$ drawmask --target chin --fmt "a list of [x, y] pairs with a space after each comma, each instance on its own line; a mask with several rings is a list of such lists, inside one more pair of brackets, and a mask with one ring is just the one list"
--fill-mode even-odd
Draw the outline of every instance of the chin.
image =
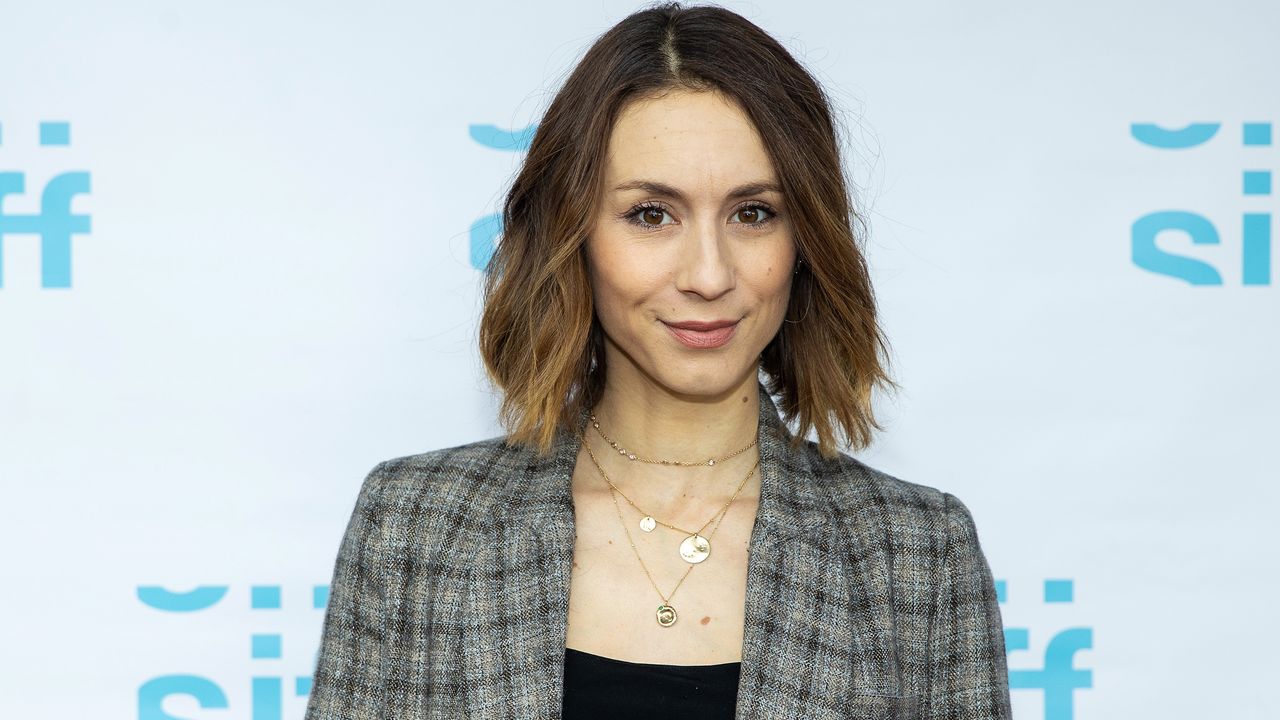
[[741, 385], [743, 374], [749, 372], [752, 368], [736, 369], [736, 363], [728, 367], [722, 362], [695, 362], [673, 362], [666, 365], [664, 371], [658, 374], [659, 379], [671, 391], [680, 395], [714, 397], [735, 391]]

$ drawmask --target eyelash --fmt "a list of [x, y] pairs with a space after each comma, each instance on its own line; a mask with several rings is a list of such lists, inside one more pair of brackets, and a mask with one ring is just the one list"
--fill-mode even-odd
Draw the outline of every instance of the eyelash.
[[[646, 231], [654, 231], [662, 229], [663, 225], [654, 225], [640, 221], [637, 217], [646, 210], [653, 209], [659, 209], [669, 213], [670, 211], [662, 202], [648, 201], [636, 205], [621, 215], [624, 220]], [[770, 215], [767, 219], [751, 223], [738, 223], [752, 229], [759, 229], [776, 220], [778, 214], [773, 208], [766, 204], [757, 201], [753, 201], [738, 207], [734, 214], [747, 210], [764, 210]]]

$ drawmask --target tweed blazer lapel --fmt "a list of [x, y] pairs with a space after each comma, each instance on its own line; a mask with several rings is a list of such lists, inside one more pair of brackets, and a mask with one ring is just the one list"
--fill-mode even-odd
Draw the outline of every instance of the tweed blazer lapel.
[[[735, 718], [766, 720], [837, 718], [904, 718], [913, 715], [913, 705], [899, 697], [903, 688], [889, 595], [889, 571], [882, 543], [883, 533], [874, 503], [845, 508], [835, 499], [870, 496], [823, 486], [824, 479], [837, 476], [815, 472], [811, 453], [793, 451], [788, 444], [791, 436], [763, 385], [759, 391], [760, 502], [750, 538], [741, 670]], [[570, 481], [586, 420], [584, 411], [575, 433], [562, 433], [549, 457], [538, 458], [531, 453], [526, 474], [511, 479], [509, 500], [495, 518], [493, 542], [476, 552], [468, 617], [471, 632], [462, 654], [470, 717], [560, 718], [569, 593], [575, 526]]]

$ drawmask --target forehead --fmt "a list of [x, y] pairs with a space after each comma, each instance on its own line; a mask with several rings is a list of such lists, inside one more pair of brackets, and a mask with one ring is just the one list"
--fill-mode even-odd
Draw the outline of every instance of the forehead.
[[606, 154], [605, 171], [606, 188], [610, 189], [620, 182], [641, 179], [661, 182], [692, 191], [713, 192], [745, 181], [776, 180], [770, 159], [757, 129], [734, 101], [715, 91], [697, 92], [678, 90], [656, 98], [636, 100], [626, 106], [615, 122]]

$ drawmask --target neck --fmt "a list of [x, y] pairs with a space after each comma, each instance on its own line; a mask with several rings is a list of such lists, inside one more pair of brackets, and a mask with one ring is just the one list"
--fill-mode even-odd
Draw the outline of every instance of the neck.
[[750, 381], [716, 396], [678, 396], [657, 388], [606, 387], [594, 411], [602, 429], [621, 445], [646, 457], [691, 461], [723, 456], [749, 443], [756, 437], [759, 409], [757, 384], [753, 376]]
[[[752, 374], [736, 386], [715, 395], [681, 395], [650, 382], [608, 382], [594, 412], [602, 432], [623, 448], [645, 459], [696, 462], [722, 458], [752, 443], [758, 432], [759, 401], [756, 375]], [[728, 498], [759, 456], [754, 447], [714, 466], [692, 467], [661, 466], [624, 459], [588, 424], [585, 438], [612, 481], [630, 494], [631, 489], [658, 503], [695, 499]], [[750, 497], [758, 491], [758, 478], [753, 477], [738, 497]]]

